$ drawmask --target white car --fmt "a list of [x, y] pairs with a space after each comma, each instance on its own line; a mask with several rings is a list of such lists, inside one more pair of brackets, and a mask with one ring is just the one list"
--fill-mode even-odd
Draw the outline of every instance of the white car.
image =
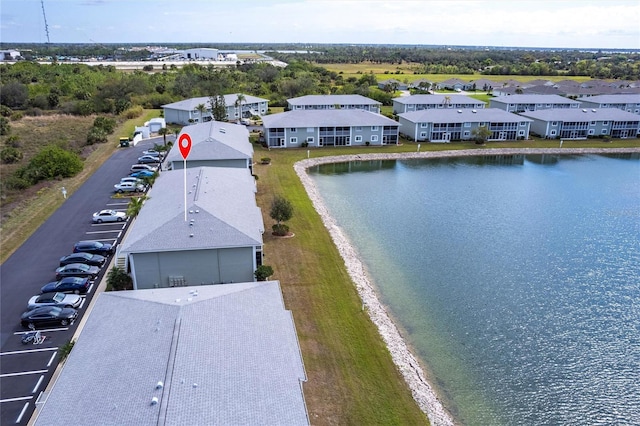
[[54, 306], [75, 308], [77, 309], [80, 305], [82, 301], [81, 297], [75, 294], [67, 294], [59, 292], [47, 292], [30, 298], [28, 305], [28, 309], [32, 309], [43, 306]]
[[128, 192], [144, 192], [145, 189], [143, 185], [132, 182], [124, 182], [114, 185], [114, 188], [115, 192], [119, 193]]
[[126, 213], [113, 210], [101, 210], [101, 211], [94, 213], [91, 220], [95, 223], [112, 222], [119, 222], [126, 221], [127, 219]]
[[144, 185], [144, 181], [136, 177], [129, 176], [121, 178], [120, 183], [130, 182], [142, 185]]

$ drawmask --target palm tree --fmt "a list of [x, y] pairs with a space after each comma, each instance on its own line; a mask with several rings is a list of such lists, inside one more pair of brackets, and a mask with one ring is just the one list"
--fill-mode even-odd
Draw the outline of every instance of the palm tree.
[[167, 145], [166, 140], [166, 136], [169, 132], [169, 131], [165, 126], [158, 131], [158, 134], [163, 136], [163, 140], [165, 148]]
[[139, 197], [133, 197], [131, 198], [127, 207], [126, 214], [131, 218], [136, 218], [139, 213], [145, 201], [149, 198], [147, 195], [144, 195]]
[[201, 104], [203, 103], [199, 104], [194, 108], [198, 111], [199, 111], [200, 118], [198, 122], [202, 123], [203, 121], [204, 123], [204, 114], [207, 110], [205, 104]]
[[451, 97], [449, 96], [445, 96], [443, 100], [443, 103], [445, 107], [450, 106], [451, 104]]
[[236, 108], [240, 109], [239, 110], [238, 115], [239, 113], [239, 117], [240, 121], [243, 117], [242, 116], [242, 105], [243, 101], [246, 101], [246, 97], [241, 93], [239, 93], [238, 92], [237, 97], [235, 104]]

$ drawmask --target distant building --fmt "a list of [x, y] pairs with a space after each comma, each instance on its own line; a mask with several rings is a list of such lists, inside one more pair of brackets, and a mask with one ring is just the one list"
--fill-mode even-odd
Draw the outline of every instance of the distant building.
[[398, 143], [399, 124], [395, 121], [379, 114], [357, 109], [349, 110], [298, 110], [264, 116], [263, 119], [266, 142], [270, 148], [287, 148], [307, 146], [313, 147], [328, 146], [386, 145]]
[[0, 61], [14, 61], [21, 57], [21, 52], [16, 50], [3, 50], [1, 51], [0, 52]]
[[583, 108], [615, 108], [636, 114], [640, 114], [640, 93], [638, 94], [617, 94], [593, 96], [586, 98], [582, 98], [580, 101]]
[[477, 109], [481, 109], [485, 107], [485, 103], [481, 101], [462, 95], [420, 94], [408, 96], [398, 97], [393, 99], [393, 110], [394, 114], [431, 109]]
[[585, 139], [589, 137], [608, 136], [615, 138], [637, 138], [640, 131], [640, 116], [632, 113], [615, 108], [587, 109], [575, 109], [544, 110], [523, 112], [522, 116], [532, 119], [531, 131], [542, 137], [553, 139]]
[[214, 61], [218, 59], [219, 51], [218, 49], [210, 48], [196, 48], [179, 51], [181, 59], [192, 60], [214, 60]]
[[287, 101], [290, 110], [317, 110], [338, 109], [342, 110], [349, 109], [359, 109], [376, 113], [380, 113], [381, 103], [372, 99], [356, 94], [347, 94], [345, 95], [310, 95], [288, 99]]
[[145, 125], [150, 128], [149, 129], [151, 133], [155, 133], [159, 132], [161, 128], [166, 128], [166, 124], [165, 119], [160, 117], [150, 119]]
[[378, 88], [383, 90], [392, 92], [398, 90], [408, 90], [409, 86], [408, 84], [400, 81], [396, 79], [389, 79], [378, 82]]
[[457, 110], [445, 109], [433, 109], [409, 112], [399, 114], [399, 121], [401, 125], [401, 133], [416, 141], [443, 142], [470, 140], [474, 139], [474, 130], [480, 127], [485, 127], [491, 132], [487, 140], [496, 141], [528, 139], [531, 120], [499, 109], [461, 109]]
[[518, 113], [528, 111], [533, 111], [546, 109], [580, 108], [580, 102], [562, 96], [556, 95], [516, 94], [512, 95], [496, 97], [489, 100], [489, 107], [501, 109], [510, 112]]
[[304, 398], [302, 382], [307, 380], [292, 313], [285, 309], [279, 283], [275, 281], [230, 284], [222, 286], [206, 286], [110, 292], [97, 295], [95, 304], [78, 338], [36, 420], [35, 425], [60, 426], [72, 424], [83, 425], [156, 426], [201, 425], [309, 425], [309, 420]]
[[[196, 98], [192, 98], [170, 104], [162, 105], [166, 122], [170, 123], [186, 125], [194, 123], [200, 123], [212, 120], [211, 106], [209, 97], [200, 97]], [[238, 93], [223, 95], [227, 112], [227, 119], [232, 121], [253, 116], [261, 116], [267, 114], [269, 100], [244, 94], [244, 98], [241, 108], [238, 100]], [[198, 105], [204, 105], [205, 110], [202, 114], [198, 109]]]

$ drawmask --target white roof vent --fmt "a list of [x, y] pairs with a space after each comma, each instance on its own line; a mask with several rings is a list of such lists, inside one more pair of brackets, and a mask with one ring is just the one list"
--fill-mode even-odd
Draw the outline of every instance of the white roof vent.
[[156, 385], [156, 389], [162, 389], [163, 387], [164, 386], [162, 381], [158, 381]]
[[462, 110], [457, 110], [458, 113], [462, 113]]
[[226, 134], [226, 130], [225, 128], [221, 128], [220, 127], [219, 132], [224, 134], [225, 132]]
[[476, 114], [474, 113], [477, 113], [477, 110], [474, 109], [473, 108], [472, 113]]
[[582, 112], [586, 113], [588, 111], [586, 109], [582, 109]]
[[595, 114], [596, 110], [597, 109], [592, 109], [592, 113], [593, 111]]
[[158, 403], [158, 399], [157, 397], [153, 397], [151, 401], [151, 405], [157, 405]]

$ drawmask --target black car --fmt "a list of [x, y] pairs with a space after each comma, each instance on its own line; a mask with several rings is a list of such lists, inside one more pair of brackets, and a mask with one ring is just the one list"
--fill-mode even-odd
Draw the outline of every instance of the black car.
[[56, 274], [56, 279], [60, 280], [65, 277], [85, 277], [95, 279], [98, 275], [100, 271], [100, 268], [96, 266], [93, 266], [81, 263], [72, 263], [64, 266], [58, 267], [55, 272]]
[[54, 292], [72, 293], [79, 294], [86, 294], [90, 286], [90, 281], [88, 278], [76, 277], [66, 277], [58, 281], [51, 282], [42, 287], [41, 293]]
[[93, 254], [84, 252], [78, 252], [67, 255], [60, 258], [59, 266], [63, 266], [74, 263], [83, 263], [89, 265], [101, 267], [106, 261], [106, 257], [97, 254]]
[[56, 306], [45, 306], [41, 307], [37, 307], [22, 314], [21, 319], [21, 323], [23, 327], [32, 328], [49, 325], [57, 325], [66, 326], [72, 324], [77, 317], [77, 310], [70, 308], [64, 308]]
[[115, 248], [111, 244], [105, 243], [98, 241], [80, 241], [74, 245], [73, 252], [76, 253], [83, 252], [87, 253], [96, 254], [107, 257], [114, 253]]

